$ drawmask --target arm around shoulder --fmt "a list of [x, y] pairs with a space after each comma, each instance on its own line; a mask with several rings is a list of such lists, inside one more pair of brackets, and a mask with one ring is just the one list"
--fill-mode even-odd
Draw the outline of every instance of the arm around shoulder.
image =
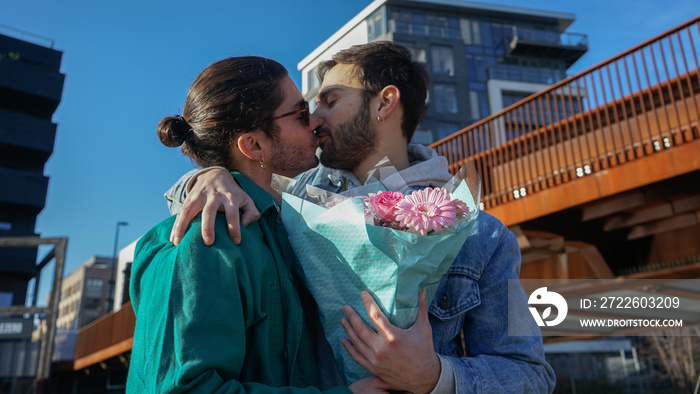
[[180, 210], [194, 182], [199, 175], [211, 169], [217, 168], [227, 170], [222, 167], [209, 167], [207, 168], [196, 168], [187, 172], [177, 180], [174, 185], [163, 194], [167, 202], [170, 213], [173, 215], [177, 214]]

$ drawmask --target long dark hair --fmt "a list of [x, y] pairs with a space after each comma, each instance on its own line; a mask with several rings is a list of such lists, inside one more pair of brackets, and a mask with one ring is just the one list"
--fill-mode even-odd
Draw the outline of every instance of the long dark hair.
[[[280, 63], [270, 59], [252, 56], [226, 58], [207, 67], [195, 80], [189, 90], [182, 115], [168, 116], [163, 118], [158, 125], [158, 135], [162, 143], [170, 148], [182, 145], [182, 152], [201, 167], [222, 166], [233, 170], [234, 165], [231, 155], [231, 148], [237, 135], [250, 130], [252, 126], [262, 120], [271, 118], [284, 99], [280, 82], [289, 73]], [[266, 122], [258, 128], [273, 139], [277, 132], [274, 122]]]

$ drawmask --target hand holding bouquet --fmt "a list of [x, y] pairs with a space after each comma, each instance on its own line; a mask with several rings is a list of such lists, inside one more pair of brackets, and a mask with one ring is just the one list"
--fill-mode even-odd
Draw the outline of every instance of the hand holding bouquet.
[[401, 328], [409, 328], [416, 320], [420, 290], [427, 289], [426, 303], [430, 304], [441, 278], [448, 270], [465, 241], [479, 212], [478, 208], [480, 185], [477, 174], [472, 167], [462, 169], [454, 179], [441, 188], [410, 188], [400, 181], [395, 170], [388, 176], [342, 194], [335, 194], [307, 185], [296, 185], [294, 180], [275, 175], [273, 179], [273, 187], [283, 194], [281, 216], [298, 260], [297, 271], [318, 304], [321, 322], [341, 373], [348, 385], [371, 374], [352, 360], [339, 341], [346, 336], [340, 323], [343, 305], [350, 305], [371, 325], [361, 299], [361, 291], [369, 291], [392, 324]]

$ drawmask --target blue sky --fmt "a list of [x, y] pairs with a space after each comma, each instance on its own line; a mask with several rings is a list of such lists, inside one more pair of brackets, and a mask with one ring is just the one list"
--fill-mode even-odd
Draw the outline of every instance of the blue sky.
[[[156, 136], [155, 128], [163, 116], [180, 113], [189, 84], [206, 66], [224, 57], [249, 54], [274, 58], [286, 66], [295, 82], [300, 86], [300, 74], [295, 68], [299, 61], [371, 2], [358, 0], [329, 1], [311, 0], [300, 2], [275, 0], [262, 2], [240, 1], [124, 1], [0, 0], [0, 24], [50, 38], [63, 53], [62, 71], [66, 76], [62, 100], [53, 119], [58, 125], [55, 149], [44, 170], [50, 179], [46, 206], [37, 221], [36, 231], [46, 237], [69, 236], [66, 274], [91, 256], [112, 254], [116, 222], [125, 220], [129, 225], [121, 228], [119, 247], [124, 247], [169, 215], [162, 193], [183, 173], [192, 168], [190, 161], [177, 150], [163, 146]], [[574, 1], [532, 0], [526, 1], [494, 0], [485, 2], [576, 14], [576, 20], [567, 31], [588, 34], [590, 51], [569, 71], [579, 72], [694, 17], [700, 12], [700, 0], [582, 0]]]

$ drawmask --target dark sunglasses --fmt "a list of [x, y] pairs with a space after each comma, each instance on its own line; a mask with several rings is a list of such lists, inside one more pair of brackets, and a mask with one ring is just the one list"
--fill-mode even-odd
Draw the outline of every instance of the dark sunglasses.
[[257, 122], [250, 127], [251, 130], [257, 127], [258, 125], [272, 121], [282, 118], [299, 114], [301, 114], [301, 120], [305, 127], [309, 127], [310, 123], [310, 116], [309, 105], [307, 101], [303, 101], [300, 109], [279, 115], [262, 121]]

